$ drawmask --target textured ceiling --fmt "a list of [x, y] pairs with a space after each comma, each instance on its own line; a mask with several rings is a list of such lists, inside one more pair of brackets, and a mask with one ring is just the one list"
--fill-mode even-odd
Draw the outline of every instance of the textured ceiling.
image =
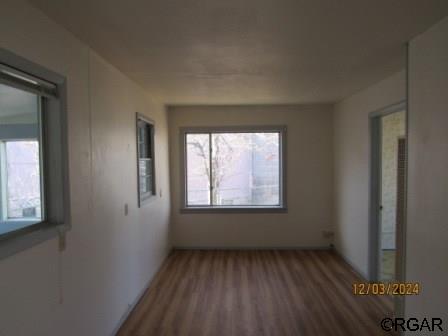
[[155, 98], [167, 104], [243, 104], [331, 102], [339, 100], [367, 86], [404, 67], [406, 42], [448, 14], [448, 0], [181, 0], [30, 0], [34, 5], [71, 31], [121, 70], [143, 86]]

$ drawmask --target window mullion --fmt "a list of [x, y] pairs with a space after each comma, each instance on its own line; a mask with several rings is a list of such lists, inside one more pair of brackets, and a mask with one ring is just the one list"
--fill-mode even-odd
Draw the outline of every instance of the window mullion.
[[7, 178], [6, 173], [7, 175], [6, 160], [6, 154], [5, 143], [4, 141], [0, 141], [0, 181], [0, 189], [1, 187], [0, 194], [1, 199], [0, 216], [0, 220], [3, 220], [2, 221], [7, 219]]
[[210, 201], [210, 206], [214, 206], [213, 191], [214, 186], [213, 185], [213, 173], [212, 156], [213, 152], [212, 147], [212, 133], [209, 133], [209, 168], [210, 174], [209, 172], [210, 178]]
[[46, 144], [44, 122], [45, 122], [44, 117], [43, 110], [45, 105], [44, 96], [38, 96], [38, 123], [39, 127], [38, 134], [38, 139], [39, 163], [40, 181], [41, 203], [41, 216], [42, 220], [46, 220], [47, 216], [47, 202], [45, 186], [45, 179], [47, 166], [45, 160], [44, 160], [46, 153], [44, 153]]

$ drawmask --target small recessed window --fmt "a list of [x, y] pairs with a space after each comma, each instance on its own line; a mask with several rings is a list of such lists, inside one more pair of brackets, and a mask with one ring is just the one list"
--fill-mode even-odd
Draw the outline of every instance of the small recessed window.
[[150, 199], [154, 195], [156, 194], [155, 184], [154, 137], [154, 124], [150, 119], [146, 118], [139, 114], [137, 114], [137, 152], [138, 158], [137, 162], [138, 166], [138, 201], [140, 206]]
[[280, 127], [242, 130], [238, 128], [187, 129], [182, 132], [183, 141], [184, 183], [185, 187], [184, 198], [184, 210], [252, 210], [272, 210], [285, 209], [284, 177], [284, 151], [285, 129]]
[[69, 201], [68, 178], [67, 143], [65, 97], [65, 78], [8, 52], [0, 48], [0, 258], [14, 253], [57, 235], [61, 235], [69, 229]]

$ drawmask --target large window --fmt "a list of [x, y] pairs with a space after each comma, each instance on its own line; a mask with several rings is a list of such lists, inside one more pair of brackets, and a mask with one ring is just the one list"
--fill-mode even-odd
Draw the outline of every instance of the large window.
[[66, 119], [64, 105], [65, 79], [53, 73], [8, 52], [0, 49], [0, 258], [56, 235], [61, 235], [69, 228], [67, 156]]
[[185, 130], [182, 134], [184, 142], [185, 187], [185, 200], [184, 204], [186, 209], [281, 209], [285, 209], [284, 186], [284, 167], [283, 160], [285, 132], [283, 128], [274, 127], [265, 129], [241, 130], [229, 128], [221, 129], [196, 129]]
[[148, 119], [137, 113], [137, 144], [138, 166], [138, 194], [139, 206], [140, 206], [156, 194], [155, 183], [155, 171], [154, 148], [154, 123]]
[[0, 233], [5, 233], [41, 222], [44, 215], [42, 208], [43, 203], [42, 166], [41, 156], [42, 146], [40, 99], [39, 95], [19, 89], [0, 83], [0, 186], [1, 204], [0, 211], [1, 215], [0, 228]]

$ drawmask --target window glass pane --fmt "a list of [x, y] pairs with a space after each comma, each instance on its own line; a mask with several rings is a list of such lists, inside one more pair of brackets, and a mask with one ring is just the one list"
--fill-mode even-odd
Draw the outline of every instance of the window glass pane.
[[1, 199], [0, 216], [0, 234], [42, 221], [42, 214], [41, 174], [40, 147], [39, 96], [6, 85], [0, 84], [0, 192]]
[[41, 203], [40, 180], [39, 147], [37, 141], [7, 141], [6, 146], [7, 178], [7, 213], [9, 219], [26, 218], [41, 218]]
[[141, 158], [147, 158], [148, 156], [148, 137], [146, 123], [142, 121], [138, 121], [138, 136], [139, 156]]
[[152, 195], [153, 191], [153, 187], [152, 183], [153, 179], [152, 170], [152, 163], [151, 159], [140, 159], [139, 162], [140, 162], [139, 166], [140, 174], [140, 190], [141, 198]]
[[216, 133], [212, 135], [212, 181], [213, 188], [212, 193], [213, 205], [222, 206], [280, 206], [280, 138], [280, 133]]
[[210, 161], [209, 134], [186, 134], [186, 154], [187, 158], [186, 162], [187, 178], [187, 205], [210, 205]]
[[140, 202], [155, 194], [155, 187], [154, 164], [153, 142], [154, 132], [153, 133], [154, 126], [148, 122], [142, 119], [137, 119], [137, 132], [138, 154], [138, 164], [139, 184], [138, 188]]
[[151, 195], [152, 187], [152, 177], [150, 176], [146, 177], [141, 177], [140, 180], [140, 187], [141, 197], [143, 198]]
[[139, 159], [139, 173], [141, 177], [146, 177], [144, 176], [152, 175], [152, 159]]

